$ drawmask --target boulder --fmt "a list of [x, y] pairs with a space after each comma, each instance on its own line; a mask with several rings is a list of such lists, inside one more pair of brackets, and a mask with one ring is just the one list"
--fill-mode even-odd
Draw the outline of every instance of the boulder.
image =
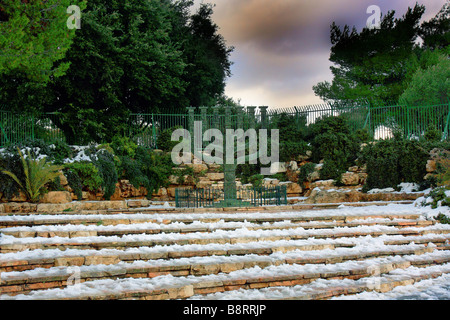
[[207, 173], [206, 176], [209, 179], [207, 180], [215, 181], [219, 181], [224, 180], [224, 173]]
[[343, 173], [341, 177], [341, 183], [342, 183], [347, 186], [354, 186], [358, 185], [360, 180], [360, 176], [357, 173], [353, 172], [345, 172], [347, 173]]
[[42, 199], [41, 198], [41, 203], [59, 204], [63, 204], [72, 202], [72, 197], [70, 192], [66, 191], [51, 191], [44, 195]]
[[426, 165], [426, 169], [427, 173], [432, 173], [436, 171], [436, 161], [434, 160], [428, 160]]
[[193, 168], [194, 173], [201, 173], [202, 171], [206, 171], [208, 170], [208, 166], [206, 164], [200, 163], [195, 163], [191, 164], [188, 164], [185, 166]]

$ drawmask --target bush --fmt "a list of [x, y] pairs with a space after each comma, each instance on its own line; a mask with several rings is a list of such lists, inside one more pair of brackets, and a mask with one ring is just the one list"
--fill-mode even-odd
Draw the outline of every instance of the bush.
[[279, 154], [281, 163], [282, 162], [286, 162], [296, 160], [297, 156], [301, 155], [305, 155], [308, 150], [311, 150], [311, 147], [304, 141], [298, 141], [294, 142], [290, 141], [280, 141], [280, 152]]
[[312, 130], [315, 136], [311, 143], [313, 152], [312, 159], [316, 163], [323, 159], [324, 161], [324, 167], [321, 171], [321, 179], [332, 179], [339, 180], [341, 174], [347, 170], [351, 166], [357, 158], [361, 143], [369, 136], [362, 131], [358, 131], [352, 134], [346, 119], [341, 116], [336, 117], [330, 116], [325, 116], [312, 126]]
[[260, 174], [256, 174], [248, 178], [248, 183], [251, 183], [254, 187], [258, 187], [262, 186], [263, 181], [265, 177], [265, 176]]
[[172, 166], [173, 166], [170, 154], [165, 154], [152, 151], [139, 146], [136, 150], [136, 154], [135, 159], [124, 156], [120, 158], [122, 171], [121, 172], [121, 177], [127, 177], [136, 189], [143, 185], [148, 191], [148, 198], [150, 198], [153, 192], [158, 190], [159, 188], [167, 186], [169, 176], [173, 173]]
[[135, 156], [137, 147], [138, 147], [136, 143], [132, 141], [129, 137], [114, 136], [111, 143], [110, 142], [110, 147], [112, 148], [114, 155], [119, 156], [126, 156], [132, 158]]
[[181, 126], [177, 126], [162, 131], [158, 137], [157, 140], [157, 145], [158, 149], [160, 149], [166, 152], [171, 152], [174, 147], [180, 142], [176, 141], [171, 141], [172, 134], [175, 130], [183, 128]]
[[108, 201], [115, 192], [116, 184], [118, 180], [118, 176], [115, 164], [114, 157], [112, 154], [105, 150], [100, 150], [96, 155], [98, 159], [93, 162], [98, 171], [102, 181], [101, 185], [104, 193], [104, 198]]
[[[3, 154], [0, 160], [0, 168], [11, 172], [22, 181], [25, 179], [23, 168], [20, 155], [16, 152], [14, 153], [9, 153]], [[19, 185], [9, 176], [4, 174], [0, 174], [0, 191], [8, 200], [19, 194]]]
[[365, 147], [359, 160], [361, 166], [364, 162], [367, 166], [368, 177], [363, 189], [365, 192], [374, 188], [396, 188], [401, 182], [423, 183], [423, 178], [426, 174], [426, 164], [429, 156], [427, 152], [421, 147], [419, 142], [395, 138], [397, 139], [381, 140], [376, 142]]
[[77, 197], [77, 199], [81, 201], [82, 199], [82, 191], [83, 187], [82, 182], [77, 172], [71, 169], [66, 167], [63, 171], [67, 179], [69, 185]]
[[29, 151], [26, 158], [17, 147], [21, 160], [21, 165], [23, 169], [23, 176], [16, 176], [14, 172], [2, 169], [2, 173], [7, 175], [13, 179], [24, 192], [29, 200], [32, 202], [37, 202], [43, 192], [43, 189], [46, 184], [52, 181], [59, 176], [59, 170], [63, 168], [47, 162], [46, 158], [37, 159], [31, 155]]
[[436, 142], [441, 140], [442, 134], [434, 125], [430, 125], [424, 135], [425, 140], [431, 142]]
[[[103, 181], [100, 175], [99, 170], [93, 163], [89, 162], [76, 162], [68, 164], [64, 166], [66, 172], [70, 171], [78, 176], [80, 182], [83, 188], [91, 191], [98, 191], [102, 186]], [[68, 184], [73, 188], [72, 185]]]
[[315, 170], [316, 164], [312, 163], [308, 163], [300, 167], [300, 169], [298, 177], [298, 182], [301, 183], [302, 183], [307, 180], [308, 176], [314, 172]]

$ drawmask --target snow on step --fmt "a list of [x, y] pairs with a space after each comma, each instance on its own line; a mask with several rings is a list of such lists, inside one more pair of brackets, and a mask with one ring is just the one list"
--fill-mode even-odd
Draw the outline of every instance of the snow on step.
[[[379, 258], [363, 261], [351, 261], [329, 265], [287, 265], [269, 266], [265, 268], [255, 267], [234, 271], [227, 274], [219, 274], [199, 276], [174, 277], [170, 275], [161, 276], [150, 279], [136, 279], [98, 280], [88, 281], [60, 289], [38, 290], [25, 295], [11, 296], [1, 294], [0, 299], [84, 299], [88, 298], [95, 299], [121, 299], [133, 297], [158, 298], [170, 298], [174, 299], [187, 298], [195, 295], [229, 290], [262, 288], [272, 286], [290, 286], [309, 283], [320, 278], [340, 278], [353, 275], [356, 279], [369, 276], [375, 272], [379, 274], [387, 273], [397, 268], [408, 268], [418, 260], [422, 262], [426, 260], [431, 264], [437, 259], [450, 259], [450, 252], [435, 252], [416, 257], [412, 256], [407, 260], [403, 257], [398, 256], [385, 258]], [[446, 270], [450, 270], [447, 263], [442, 268], [448, 266]]]
[[[384, 207], [342, 208], [330, 210], [279, 212], [197, 213], [121, 213], [77, 215], [0, 216], [0, 299], [181, 299], [223, 291], [259, 289], [271, 286], [288, 287], [305, 286], [322, 281], [356, 281], [360, 278], [375, 279], [379, 276], [392, 280], [384, 286], [390, 289], [400, 282], [401, 275], [384, 276], [392, 271], [419, 266], [425, 269], [432, 265], [443, 266], [450, 261], [450, 251], [446, 250], [450, 235], [450, 226], [427, 221], [422, 215], [429, 210], [407, 205], [389, 205]], [[316, 294], [308, 298], [325, 298], [330, 296], [316, 288]], [[69, 286], [74, 271], [78, 280], [85, 281], [75, 286]], [[336, 289], [331, 296], [343, 294]]]
[[161, 245], [188, 244], [229, 243], [239, 243], [257, 241], [298, 240], [312, 238], [339, 238], [365, 236], [369, 235], [373, 236], [392, 235], [417, 236], [426, 233], [428, 236], [435, 233], [443, 233], [439, 242], [444, 242], [448, 240], [450, 236], [450, 225], [437, 225], [420, 228], [405, 228], [399, 229], [395, 227], [381, 226], [344, 227], [331, 229], [309, 230], [300, 227], [292, 229], [260, 230], [249, 230], [244, 228], [231, 231], [223, 230], [218, 230], [205, 234], [196, 232], [185, 234], [171, 233], [165, 234], [145, 235], [103, 236], [82, 237], [70, 238], [64, 237], [42, 238], [17, 238], [5, 235], [2, 238], [0, 246], [0, 252], [3, 253], [35, 249], [50, 249], [59, 247], [66, 248], [75, 248], [91, 249], [137, 247]]
[[232, 291], [215, 293], [204, 295], [194, 295], [187, 300], [292, 300], [331, 299], [370, 300], [415, 298], [423, 296], [422, 291], [429, 290], [426, 297], [436, 297], [440, 299], [446, 299], [450, 298], [448, 289], [437, 293], [429, 287], [448, 285], [450, 281], [450, 263], [445, 265], [425, 267], [426, 268], [409, 267], [405, 269], [397, 269], [379, 277], [369, 278], [364, 278], [356, 280], [347, 279], [337, 280], [319, 279], [309, 284], [293, 286], [294, 287], [273, 287], [258, 289], [241, 289]]

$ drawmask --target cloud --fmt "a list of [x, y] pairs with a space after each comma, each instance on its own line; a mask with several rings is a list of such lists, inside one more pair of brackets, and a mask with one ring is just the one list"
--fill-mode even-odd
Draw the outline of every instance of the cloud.
[[[328, 60], [331, 46], [330, 39], [330, 25], [334, 21], [339, 25], [355, 25], [360, 31], [370, 16], [366, 11], [370, 5], [378, 5], [384, 14], [395, 9], [398, 16], [404, 15], [408, 7], [413, 7], [417, 0], [317, 0], [313, 1], [291, 0], [210, 0], [215, 5], [213, 18], [220, 28], [220, 32], [231, 46], [236, 47], [231, 59], [234, 63], [232, 70], [233, 75], [227, 82], [226, 94], [236, 99], [241, 98], [244, 105], [268, 105], [272, 107], [290, 107], [296, 105], [320, 103], [320, 99], [314, 95], [311, 87], [321, 81], [331, 80], [330, 62]], [[423, 0], [418, 2], [425, 5], [427, 9], [423, 19], [428, 20], [434, 16], [447, 0]]]

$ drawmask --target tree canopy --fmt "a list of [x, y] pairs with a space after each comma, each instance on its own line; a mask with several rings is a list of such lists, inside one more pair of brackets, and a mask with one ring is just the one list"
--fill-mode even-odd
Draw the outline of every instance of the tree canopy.
[[[76, 32], [62, 28], [65, 34], [73, 35], [62, 53], [48, 62], [53, 69], [59, 65], [65, 69], [48, 77], [44, 85], [35, 78], [30, 78], [26, 69], [23, 74], [0, 72], [0, 104], [6, 104], [13, 110], [56, 112], [61, 114], [56, 123], [70, 140], [75, 142], [90, 137], [97, 141], [112, 138], [111, 132], [119, 134], [124, 130], [129, 113], [166, 113], [190, 106], [212, 105], [224, 92], [226, 78], [230, 75], [231, 62], [229, 58], [233, 48], [228, 47], [217, 26], [212, 20], [213, 9], [211, 5], [202, 4], [196, 13], [189, 12], [193, 2], [189, 0], [147, 0], [143, 1], [123, 0], [89, 0], [82, 13], [82, 26]], [[52, 37], [51, 33], [38, 35], [44, 39]], [[64, 26], [68, 16], [64, 11]]]
[[[395, 18], [395, 11], [390, 11], [383, 17], [379, 28], [365, 28], [360, 32], [346, 25], [342, 28], [332, 22], [330, 35], [332, 47], [331, 48], [330, 61], [334, 64], [331, 68], [333, 79], [331, 83], [327, 81], [319, 83], [313, 87], [315, 94], [326, 101], [351, 100], [365, 99], [376, 104], [385, 104], [397, 101], [412, 84], [412, 81], [419, 82], [420, 75], [415, 72], [422, 72], [419, 65], [428, 64], [427, 68], [431, 67], [426, 52], [438, 51], [437, 55], [448, 57], [449, 21], [449, 4], [447, 3], [435, 17], [428, 22], [420, 23], [425, 10], [423, 5], [416, 4], [414, 8], [408, 8], [407, 12], [400, 18]], [[435, 64], [439, 61], [444, 62], [434, 56], [433, 60]], [[441, 89], [439, 94], [441, 99], [443, 97]], [[423, 40], [421, 45], [419, 37]], [[432, 68], [427, 71], [432, 73]]]

